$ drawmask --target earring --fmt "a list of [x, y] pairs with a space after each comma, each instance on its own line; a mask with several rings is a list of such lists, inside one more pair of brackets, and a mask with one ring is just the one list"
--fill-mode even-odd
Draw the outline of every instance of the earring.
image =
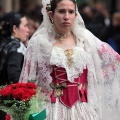
[[53, 24], [54, 23], [53, 19], [50, 18], [51, 23]]
[[18, 38], [18, 35], [15, 31], [14, 36], [16, 38]]

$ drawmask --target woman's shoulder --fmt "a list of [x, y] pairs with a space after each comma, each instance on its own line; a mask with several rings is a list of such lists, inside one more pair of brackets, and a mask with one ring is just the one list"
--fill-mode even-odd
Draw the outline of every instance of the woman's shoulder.
[[4, 46], [5, 49], [9, 49], [19, 47], [20, 45], [20, 43], [17, 39], [17, 41], [14, 39], [9, 38], [11, 39], [6, 39], [0, 42], [0, 47], [3, 48]]
[[8, 41], [10, 41], [8, 44], [8, 46], [11, 46], [11, 48], [16, 48], [20, 47], [20, 41], [17, 39], [12, 39], [12, 38]]
[[9, 38], [9, 42], [6, 46], [7, 50], [8, 48], [9, 53], [12, 52], [18, 52], [18, 49], [22, 47], [21, 46], [25, 48], [25, 45], [17, 39], [15, 39], [11, 38], [10, 40]]

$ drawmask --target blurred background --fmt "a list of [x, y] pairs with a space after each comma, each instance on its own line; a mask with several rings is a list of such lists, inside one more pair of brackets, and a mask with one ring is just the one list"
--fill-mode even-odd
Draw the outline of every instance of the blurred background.
[[[78, 4], [78, 9], [85, 23], [87, 29], [91, 31], [94, 35], [103, 41], [106, 42], [111, 45], [111, 47], [115, 50], [120, 54], [120, 0], [76, 0]], [[26, 14], [28, 17], [30, 32], [30, 38], [32, 35], [39, 26], [41, 24], [42, 20], [41, 7], [42, 9], [41, 0], [0, 0], [0, 17], [1, 17], [6, 13], [11, 11], [20, 12]]]
[[[39, 5], [41, 4], [41, 0], [0, 0], [0, 13], [2, 8], [3, 10], [4, 8], [5, 12], [8, 12], [12, 10], [17, 11], [21, 9], [26, 9], [27, 6], [27, 9], [32, 9], [34, 6]], [[100, 1], [105, 3], [106, 6], [110, 13], [111, 11], [111, 13], [117, 10], [120, 10], [120, 0], [75, 0], [80, 4], [81, 4], [85, 2], [87, 2], [91, 5], [94, 6], [96, 2], [100, 2]]]

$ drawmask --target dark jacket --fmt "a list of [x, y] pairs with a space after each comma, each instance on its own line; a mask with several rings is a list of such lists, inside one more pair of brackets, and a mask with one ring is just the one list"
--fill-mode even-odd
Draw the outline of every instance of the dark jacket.
[[24, 53], [26, 49], [23, 43], [22, 43], [17, 39], [12, 38], [7, 40], [1, 41], [0, 46], [0, 85], [10, 84], [11, 83], [15, 83], [19, 81], [19, 78], [21, 73], [23, 62], [24, 57]]

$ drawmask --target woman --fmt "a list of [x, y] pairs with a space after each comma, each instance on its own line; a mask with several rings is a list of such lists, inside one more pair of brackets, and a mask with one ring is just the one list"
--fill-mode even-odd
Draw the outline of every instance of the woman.
[[43, 93], [48, 99], [46, 103], [47, 120], [108, 120], [112, 120], [114, 119], [119, 120], [120, 100], [120, 96], [118, 96], [120, 93], [120, 79], [119, 81], [120, 73], [119, 71], [120, 67], [120, 56], [107, 44], [102, 42], [98, 39], [91, 33], [85, 28], [83, 20], [78, 12], [75, 0], [52, 0], [50, 5], [50, 0], [42, 0], [43, 6], [42, 12], [43, 14], [43, 22], [39, 29], [35, 33], [31, 39], [28, 46], [23, 67], [22, 73], [20, 78], [20, 82], [26, 82], [29, 80], [34, 80], [38, 86], [40, 86]]
[[27, 18], [25, 16], [18, 13], [15, 13], [12, 12], [5, 14], [4, 18], [3, 16], [0, 26], [1, 24], [0, 35], [0, 85], [10, 84], [11, 82], [14, 83], [18, 82], [19, 80], [20, 75], [22, 67], [23, 61], [24, 56], [26, 48], [23, 42], [27, 41], [29, 34], [29, 30], [27, 26], [28, 25]]
[[[23, 43], [27, 41], [29, 34], [28, 23], [27, 18], [23, 15], [18, 13], [10, 12], [6, 14], [5, 14], [0, 22], [0, 85], [4, 85], [12, 83], [15, 83], [19, 81], [19, 78], [21, 73], [23, 62], [24, 56], [26, 49], [25, 45]], [[0, 111], [0, 118], [3, 120], [7, 117], [5, 112]]]

